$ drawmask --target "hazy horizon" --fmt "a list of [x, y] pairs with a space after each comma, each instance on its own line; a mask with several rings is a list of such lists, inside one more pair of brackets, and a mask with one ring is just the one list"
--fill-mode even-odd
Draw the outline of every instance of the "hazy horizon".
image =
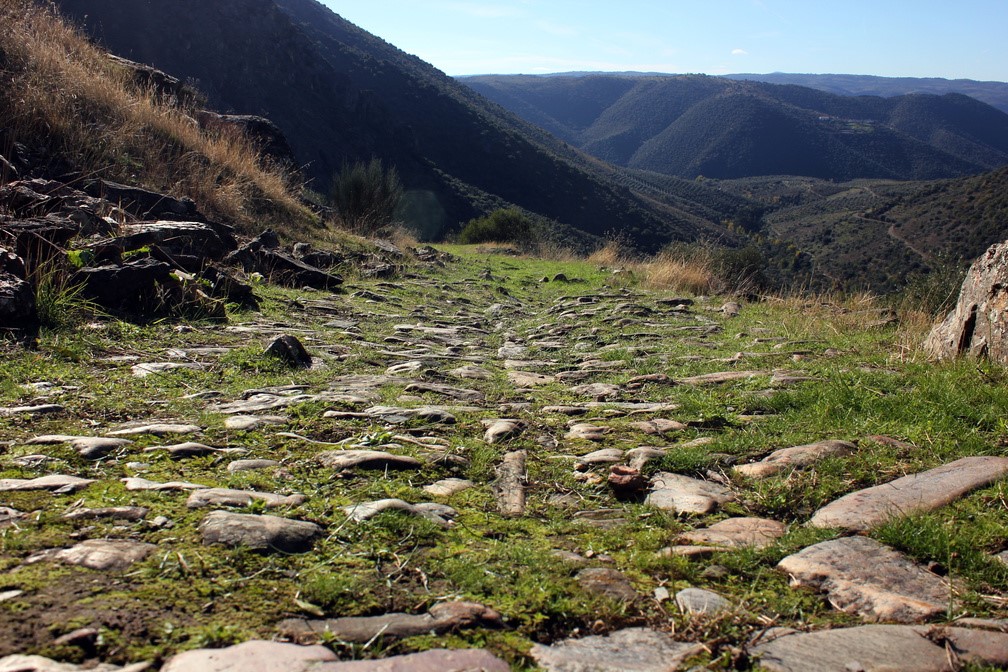
[[787, 0], [722, 0], [708, 3], [626, 0], [622, 3], [576, 2], [572, 0], [382, 0], [321, 0], [347, 20], [453, 76], [485, 74], [552, 74], [568, 72], [608, 72], [701, 73], [713, 75], [782, 73], [871, 75], [885, 77], [926, 77], [1008, 82], [1008, 46], [1002, 36], [1008, 22], [1008, 2], [977, 0], [953, 4], [929, 0], [910, 5], [862, 0], [834, 3]]

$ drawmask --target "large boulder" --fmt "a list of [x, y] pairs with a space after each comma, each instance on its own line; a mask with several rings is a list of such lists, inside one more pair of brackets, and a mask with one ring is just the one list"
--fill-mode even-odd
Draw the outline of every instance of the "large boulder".
[[252, 143], [263, 153], [279, 165], [289, 169], [297, 166], [297, 160], [287, 138], [276, 124], [264, 117], [253, 115], [221, 114], [206, 110], [202, 110], [197, 113], [196, 117], [201, 128], [219, 132], [234, 132], [242, 136]]
[[294, 258], [280, 249], [278, 237], [274, 231], [267, 230], [258, 237], [228, 255], [225, 259], [225, 263], [240, 265], [246, 273], [259, 273], [272, 283], [290, 287], [309, 287], [317, 289], [334, 289], [343, 283], [342, 276], [324, 271]]
[[970, 268], [963, 283], [956, 307], [943, 322], [934, 327], [923, 345], [930, 357], [937, 359], [952, 358], [966, 354], [976, 357], [987, 357], [1002, 364], [1008, 365], [1008, 241], [992, 245]]

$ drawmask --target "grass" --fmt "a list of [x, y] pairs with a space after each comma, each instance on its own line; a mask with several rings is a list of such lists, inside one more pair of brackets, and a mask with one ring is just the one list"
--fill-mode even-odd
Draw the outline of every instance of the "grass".
[[[531, 669], [531, 644], [628, 626], [654, 626], [709, 647], [695, 663], [732, 668], [739, 647], [770, 624], [803, 629], [857, 624], [810, 591], [792, 589], [776, 565], [784, 556], [839, 534], [803, 526], [814, 510], [840, 495], [968, 455], [1006, 455], [1008, 391], [1003, 370], [970, 362], [929, 364], [919, 349], [927, 324], [903, 312], [895, 324], [865, 330], [866, 319], [885, 307], [872, 296], [779, 297], [744, 305], [738, 318], [720, 313], [724, 295], [697, 302], [685, 316], [659, 303], [685, 290], [651, 287], [642, 276], [614, 284], [608, 263], [498, 255], [463, 246], [445, 246], [456, 259], [443, 268], [414, 263], [394, 282], [352, 277], [343, 295], [257, 286], [261, 310], [232, 312], [227, 326], [193, 321], [182, 334], [167, 324], [129, 325], [104, 317], [72, 332], [42, 332], [38, 351], [8, 351], [0, 361], [0, 407], [46, 401], [67, 407], [59, 416], [0, 418], [0, 478], [21, 478], [59, 471], [88, 475], [101, 481], [77, 494], [2, 493], [0, 505], [34, 513], [16, 526], [0, 530], [0, 590], [24, 589], [24, 596], [0, 604], [0, 651], [49, 651], [46, 627], [86, 621], [104, 626], [102, 658], [117, 662], [164, 658], [180, 650], [275, 635], [275, 622], [286, 617], [373, 615], [393, 611], [424, 612], [436, 602], [456, 598], [480, 601], [502, 613], [506, 627], [351, 646], [327, 642], [344, 657], [367, 658], [446, 646], [486, 646], [519, 669]], [[376, 376], [409, 359], [423, 359], [423, 378], [486, 393], [485, 409], [457, 412], [455, 425], [431, 426], [416, 422], [390, 428], [375, 420], [322, 418], [324, 411], [345, 405], [309, 401], [273, 412], [289, 416], [284, 426], [229, 431], [213, 404], [241, 398], [247, 390], [296, 384], [318, 393], [354, 374]], [[1008, 571], [991, 557], [1008, 547], [1003, 481], [936, 511], [881, 526], [870, 535], [951, 575], [956, 593], [954, 615], [1007, 618]], [[197, 528], [206, 511], [187, 509], [183, 493], [128, 492], [118, 479], [138, 473], [148, 478], [309, 495], [305, 505], [276, 513], [319, 523], [326, 533], [311, 552], [299, 555], [263, 555], [201, 544]], [[656, 414], [690, 425], [663, 436], [647, 435], [630, 424], [653, 416], [621, 416], [604, 404], [575, 419], [611, 428], [604, 443], [567, 440], [568, 416], [542, 411], [547, 406], [585, 402], [565, 381], [522, 392], [509, 383], [496, 351], [507, 341], [523, 343], [536, 373], [578, 373], [592, 359], [585, 382], [622, 384], [642, 373], [663, 373], [674, 379], [721, 370], [792, 370], [811, 380], [776, 389], [767, 375], [717, 386], [648, 383], [622, 399], [677, 404], [677, 410]], [[605, 467], [575, 473], [573, 457], [604, 447], [670, 447], [666, 457], [645, 467], [648, 475], [665, 469], [700, 476], [723, 470], [739, 498], [711, 516], [677, 516], [613, 498], [604, 484]], [[204, 427], [199, 442], [249, 450], [245, 457], [278, 459], [281, 469], [229, 474], [224, 456], [179, 461], [146, 449], [175, 441], [147, 436], [107, 460], [89, 463], [64, 446], [25, 446], [24, 440], [39, 433], [101, 434], [126, 422], [155, 418], [195, 422]], [[730, 515], [769, 515], [789, 524], [788, 534], [770, 547], [691, 560], [661, 554], [685, 530], [709, 525]], [[278, 432], [294, 433], [319, 441], [388, 445], [393, 452], [418, 457], [427, 449], [396, 437], [437, 438], [460, 461], [431, 463], [416, 471], [333, 474], [312, 459], [325, 448]], [[22, 565], [34, 551], [68, 545], [80, 537], [125, 537], [158, 544], [158, 552], [123, 575], [109, 576], [45, 563]], [[348, 522], [340, 507], [386, 496], [428, 502], [423, 486], [446, 477], [471, 478], [477, 485], [444, 501], [459, 512], [449, 530], [394, 511], [362, 523]], [[857, 453], [758, 481], [730, 475], [730, 463], [757, 459], [776, 449], [823, 439], [856, 441]], [[529, 514], [516, 519], [499, 515], [490, 482], [504, 452], [528, 450]], [[592, 566], [619, 569], [641, 596], [629, 605], [586, 593], [575, 579], [580, 566], [556, 556], [556, 550], [577, 552]], [[731, 615], [713, 619], [692, 618], [650, 597], [659, 586], [674, 592], [689, 585], [715, 590], [738, 607]], [[77, 501], [86, 506], [139, 505], [172, 521], [168, 527], [63, 520], [60, 515]], [[272, 332], [294, 329], [322, 366], [294, 372], [261, 355]], [[118, 355], [163, 362], [180, 350], [205, 368], [137, 379]], [[372, 402], [410, 406], [454, 403], [428, 393], [414, 398], [399, 381], [375, 387]], [[480, 420], [518, 416], [528, 428], [510, 443], [486, 445]], [[396, 325], [467, 326], [451, 346]], [[490, 380], [458, 380], [448, 373], [464, 362], [490, 369]], [[62, 462], [40, 468], [19, 466], [13, 458], [43, 451]], [[586, 510], [626, 521], [608, 529], [576, 514]], [[908, 442], [915, 448], [894, 447], [870, 439], [879, 433]], [[231, 348], [226, 354], [195, 354], [196, 345]], [[335, 319], [353, 320], [357, 330], [324, 326]], [[209, 389], [221, 395], [210, 401], [185, 397]], [[313, 308], [313, 300], [330, 302], [337, 311]]]
[[0, 0], [0, 24], [2, 32], [0, 67], [6, 85], [0, 96], [0, 114], [5, 120], [5, 144], [21, 143], [50, 158], [50, 172], [60, 173], [69, 170], [86, 179], [100, 177], [121, 180], [195, 200], [210, 218], [231, 222], [251, 232], [255, 222], [268, 217], [281, 232], [293, 235], [310, 233], [318, 219], [298, 201], [289, 175], [265, 161], [246, 140], [236, 133], [203, 131], [192, 120], [193, 111], [184, 102], [170, 101], [157, 92], [137, 86], [126, 68], [112, 61], [49, 10], [26, 0]]

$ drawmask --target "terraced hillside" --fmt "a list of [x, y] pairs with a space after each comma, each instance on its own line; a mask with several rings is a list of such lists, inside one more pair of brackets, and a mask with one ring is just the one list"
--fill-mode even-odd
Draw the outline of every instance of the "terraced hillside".
[[[1008, 665], [1008, 540], [1005, 372], [974, 362], [930, 365], [917, 349], [924, 327], [865, 305], [791, 301], [746, 305], [649, 289], [629, 275], [586, 263], [541, 261], [456, 248], [406, 255], [394, 279], [346, 278], [344, 294], [259, 287], [260, 310], [230, 312], [228, 324], [136, 325], [100, 318], [73, 333], [44, 333], [38, 352], [6, 348], [0, 366], [0, 640], [0, 669], [76, 669], [76, 663], [107, 663], [102, 669], [223, 670], [624, 669], [909, 670], [994, 669]], [[312, 359], [307, 369], [262, 352], [281, 334], [298, 338]], [[66, 662], [53, 668], [32, 653]]]

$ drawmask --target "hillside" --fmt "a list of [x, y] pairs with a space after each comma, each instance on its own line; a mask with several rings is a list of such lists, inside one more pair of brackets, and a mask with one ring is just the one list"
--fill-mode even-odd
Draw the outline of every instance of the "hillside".
[[847, 96], [878, 96], [889, 97], [915, 93], [942, 95], [949, 93], [963, 94], [986, 103], [1008, 114], [1008, 83], [995, 81], [980, 81], [965, 79], [895, 77], [885, 77], [865, 75], [776, 73], [760, 74], [741, 73], [724, 76], [729, 79], [752, 80], [776, 84], [789, 84], [807, 87]]
[[158, 67], [178, 77], [197, 82], [215, 106], [265, 115], [284, 131], [316, 190], [326, 192], [332, 175], [346, 162], [379, 157], [397, 168], [408, 188], [406, 216], [426, 237], [436, 237], [479, 214], [508, 203], [585, 233], [585, 242], [619, 229], [644, 248], [656, 248], [669, 240], [727, 236], [720, 225], [615, 184], [610, 170], [494, 105], [432, 67], [356, 27], [313, 0], [228, 0], [210, 3], [194, 0], [120, 2], [116, 0], [59, 0], [62, 11], [84, 23], [87, 30], [115, 53]]
[[468, 86], [570, 143], [616, 165], [686, 177], [736, 178], [778, 174], [798, 175], [837, 180], [868, 178], [912, 180], [960, 176], [992, 169], [1008, 163], [1008, 115], [963, 95], [911, 95], [892, 98], [841, 96], [798, 86], [783, 86], [702, 76], [628, 75], [534, 76], [488, 76], [460, 78]]
[[779, 177], [757, 178], [719, 182], [717, 187], [730, 194], [762, 204], [766, 213], [760, 221], [759, 235], [780, 253], [805, 255], [800, 283], [818, 287], [866, 288], [878, 292], [898, 291], [915, 275], [964, 267], [994, 243], [1008, 239], [1008, 167], [974, 176], [927, 182], [864, 180], [842, 183], [826, 182], [809, 178]]

